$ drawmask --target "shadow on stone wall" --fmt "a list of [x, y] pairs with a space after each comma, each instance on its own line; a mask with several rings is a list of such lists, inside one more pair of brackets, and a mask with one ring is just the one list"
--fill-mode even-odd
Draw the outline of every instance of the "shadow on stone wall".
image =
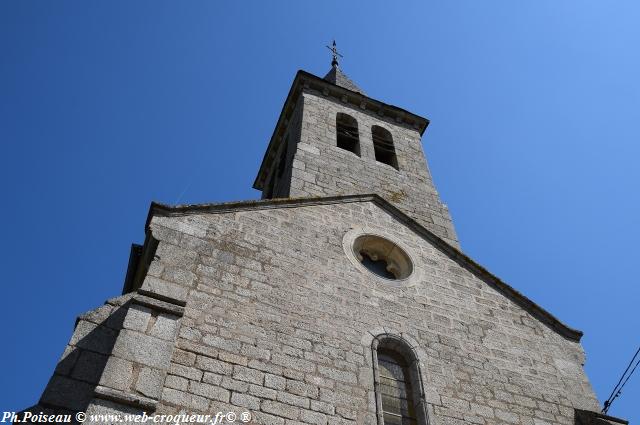
[[86, 411], [89, 404], [93, 398], [95, 389], [99, 382], [119, 333], [123, 326], [125, 316], [129, 306], [131, 294], [127, 294], [107, 301], [105, 305], [78, 317], [72, 337], [54, 371], [38, 403], [24, 410], [20, 415], [25, 412], [52, 414], [74, 414], [79, 411]]

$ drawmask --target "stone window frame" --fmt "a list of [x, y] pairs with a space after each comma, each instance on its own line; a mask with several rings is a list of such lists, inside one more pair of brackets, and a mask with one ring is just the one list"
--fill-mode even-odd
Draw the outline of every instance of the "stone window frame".
[[[398, 157], [394, 139], [392, 132], [389, 129], [377, 124], [372, 125], [370, 130], [371, 134], [371, 138], [374, 150], [374, 159], [378, 163], [387, 165], [398, 171], [400, 170], [398, 161]], [[389, 162], [380, 160], [377, 151], [381, 149], [392, 156]], [[381, 133], [381, 136], [376, 136], [376, 133]]]
[[[382, 229], [374, 228], [366, 226], [362, 226], [353, 228], [344, 234], [342, 243], [344, 252], [351, 263], [360, 271], [367, 276], [367, 280], [379, 285], [380, 287], [394, 290], [399, 288], [413, 286], [418, 284], [423, 280], [424, 274], [423, 269], [417, 259], [420, 258], [414, 251], [404, 243], [399, 241], [397, 235]], [[372, 272], [363, 265], [354, 250], [354, 245], [357, 239], [362, 236], [374, 236], [386, 239], [401, 249], [408, 256], [412, 266], [412, 271], [410, 275], [403, 279], [387, 279]]]
[[380, 388], [380, 380], [377, 353], [380, 348], [393, 351], [403, 357], [408, 365], [412, 387], [417, 425], [430, 425], [430, 411], [428, 401], [428, 396], [425, 389], [422, 368], [423, 360], [426, 356], [424, 351], [418, 344], [415, 339], [408, 335], [386, 327], [378, 327], [366, 333], [361, 340], [362, 345], [368, 347], [369, 354], [366, 360], [372, 371], [372, 379], [369, 383], [373, 388], [374, 393], [370, 403], [370, 411], [376, 415], [376, 425], [384, 425], [384, 421]]
[[[339, 111], [335, 113], [336, 133], [336, 146], [340, 149], [351, 153], [355, 155], [360, 158], [362, 155], [361, 140], [358, 120], [353, 116], [345, 112]], [[354, 128], [356, 133], [356, 139], [354, 145], [354, 149], [352, 150], [345, 147], [341, 147], [339, 143], [340, 134], [339, 130], [340, 122], [342, 117], [344, 121], [349, 121], [353, 124], [355, 124]], [[346, 122], [343, 125], [348, 125]]]

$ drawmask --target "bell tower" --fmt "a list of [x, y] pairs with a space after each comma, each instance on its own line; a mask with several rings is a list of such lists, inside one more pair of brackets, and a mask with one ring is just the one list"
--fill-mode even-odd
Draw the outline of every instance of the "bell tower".
[[421, 138], [429, 123], [427, 119], [400, 108], [371, 98], [341, 71], [334, 42], [332, 49], [333, 58], [330, 70], [323, 79], [301, 70], [297, 73], [282, 110], [253, 187], [262, 191], [262, 199], [360, 194], [374, 193], [383, 197], [432, 232], [455, 247], [459, 244], [448, 209], [441, 201], [430, 174], [422, 146]]

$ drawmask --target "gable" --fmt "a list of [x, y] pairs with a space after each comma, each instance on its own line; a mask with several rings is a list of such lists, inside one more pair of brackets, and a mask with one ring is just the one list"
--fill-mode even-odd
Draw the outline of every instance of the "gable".
[[[565, 325], [548, 312], [502, 281], [460, 251], [439, 238], [377, 195], [359, 195], [319, 198], [289, 199], [170, 207], [158, 204], [152, 204], [147, 225], [155, 224], [170, 225], [163, 217], [189, 217], [174, 225], [179, 230], [195, 237], [221, 237], [210, 233], [216, 226], [216, 220], [225, 219], [226, 238], [242, 238], [248, 226], [242, 224], [244, 220], [257, 226], [256, 232], [267, 232], [264, 236], [254, 235], [265, 241], [270, 238], [269, 244], [276, 245], [286, 235], [292, 238], [286, 242], [293, 245], [306, 241], [304, 246], [290, 252], [273, 253], [291, 261], [299, 261], [305, 264], [314, 253], [314, 244], [319, 242], [336, 244], [338, 239], [343, 242], [339, 233], [349, 229], [335, 225], [339, 223], [353, 227], [363, 222], [374, 224], [374, 228], [399, 235], [404, 242], [420, 248], [420, 252], [430, 254], [420, 258], [420, 265], [427, 273], [425, 282], [431, 281], [433, 293], [450, 292], [480, 308], [477, 304], [500, 306], [513, 316], [514, 326], [531, 327], [532, 318], [568, 340], [579, 341], [583, 333]], [[330, 261], [336, 261], [342, 274], [347, 275], [354, 273], [342, 252], [333, 250], [330, 256], [322, 259], [325, 269], [320, 268], [315, 271], [318, 276], [326, 277]], [[270, 234], [263, 228], [270, 220], [274, 226]], [[332, 242], [327, 241], [328, 235], [332, 235]], [[356, 220], [355, 210], [361, 215]], [[348, 216], [351, 221], [341, 218]], [[232, 239], [224, 242], [232, 244]], [[527, 313], [518, 316], [520, 311]]]

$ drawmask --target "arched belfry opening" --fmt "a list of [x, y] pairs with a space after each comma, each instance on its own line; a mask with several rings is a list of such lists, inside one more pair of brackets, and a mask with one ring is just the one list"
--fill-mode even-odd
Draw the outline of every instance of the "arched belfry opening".
[[358, 126], [356, 119], [349, 115], [344, 113], [336, 113], [336, 129], [337, 147], [351, 152], [359, 156], [360, 156], [360, 146]]
[[375, 124], [371, 129], [376, 161], [386, 164], [398, 169], [398, 164], [392, 135], [388, 130]]
[[374, 339], [372, 345], [372, 352], [376, 405], [377, 425], [428, 425], [428, 420], [419, 360], [415, 352], [407, 342], [397, 336], [391, 335], [381, 335]]

